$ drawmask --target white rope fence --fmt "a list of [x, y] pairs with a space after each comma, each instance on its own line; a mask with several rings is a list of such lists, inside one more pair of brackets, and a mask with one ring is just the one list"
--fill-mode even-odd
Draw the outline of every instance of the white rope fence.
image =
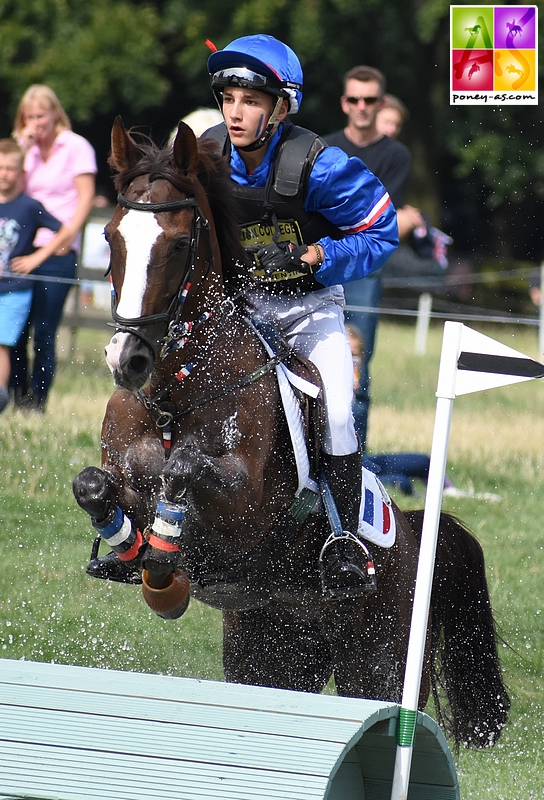
[[[538, 316], [522, 316], [466, 306], [467, 311], [463, 313], [461, 303], [451, 310], [433, 311], [433, 297], [430, 291], [424, 291], [419, 295], [418, 309], [408, 309], [346, 305], [345, 310], [391, 316], [416, 317], [415, 352], [423, 355], [426, 351], [428, 332], [431, 318], [461, 322], [481, 322], [493, 324], [507, 324], [533, 326], [538, 326], [539, 348], [539, 355], [544, 357], [544, 261], [540, 267], [540, 303]], [[529, 278], [534, 272], [530, 267], [516, 270], [471, 274], [466, 276], [454, 275], [435, 278], [406, 278], [384, 279], [382, 284], [387, 288], [397, 288], [416, 289], [423, 286], [444, 290], [451, 286], [478, 283], [493, 283], [500, 281]]]
[[[425, 286], [419, 297], [418, 307], [413, 309], [408, 308], [376, 307], [346, 305], [346, 310], [386, 316], [409, 317], [416, 318], [415, 352], [423, 355], [426, 351], [429, 326], [432, 319], [466, 322], [481, 322], [493, 324], [508, 324], [538, 327], [540, 356], [544, 356], [544, 261], [540, 268], [540, 304], [538, 316], [522, 316], [457, 304], [451, 310], [433, 311], [433, 301], [432, 288], [443, 291], [449, 287], [480, 283], [481, 284], [523, 279], [527, 280], [534, 271], [534, 267], [494, 272], [472, 273], [468, 275], [447, 275], [435, 277], [431, 276], [417, 278], [384, 278], [383, 282], [384, 288], [407, 289], [416, 290]], [[42, 282], [61, 283], [76, 286], [89, 282], [89, 278], [62, 278], [32, 274], [24, 275], [12, 276], [31, 282]]]

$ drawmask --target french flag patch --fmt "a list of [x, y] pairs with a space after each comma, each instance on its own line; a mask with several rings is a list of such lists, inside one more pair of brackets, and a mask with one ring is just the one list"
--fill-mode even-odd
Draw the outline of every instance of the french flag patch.
[[390, 498], [382, 484], [371, 471], [363, 468], [363, 475], [362, 496], [359, 519], [359, 526], [358, 533], [367, 540], [382, 547], [389, 548], [394, 544], [396, 536], [396, 526]]

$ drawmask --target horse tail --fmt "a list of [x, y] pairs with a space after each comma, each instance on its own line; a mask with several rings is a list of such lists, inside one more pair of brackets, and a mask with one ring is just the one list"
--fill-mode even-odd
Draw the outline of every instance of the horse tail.
[[[451, 515], [442, 512], [440, 518], [436, 560], [431, 601], [432, 627], [432, 665], [431, 686], [438, 722], [451, 736], [457, 745], [484, 747], [494, 744], [507, 720], [510, 701], [502, 676], [497, 647], [498, 637], [495, 627], [485, 572], [483, 551], [478, 541], [460, 521]], [[413, 511], [405, 514], [419, 542], [421, 538], [423, 511]]]

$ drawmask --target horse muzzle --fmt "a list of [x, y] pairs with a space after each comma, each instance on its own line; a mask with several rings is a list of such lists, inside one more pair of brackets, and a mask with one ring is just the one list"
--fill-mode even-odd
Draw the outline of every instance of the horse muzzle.
[[148, 380], [154, 367], [155, 355], [151, 347], [138, 336], [128, 332], [116, 332], [105, 349], [105, 355], [108, 366], [113, 375], [116, 386], [134, 392], [138, 391], [144, 387]]

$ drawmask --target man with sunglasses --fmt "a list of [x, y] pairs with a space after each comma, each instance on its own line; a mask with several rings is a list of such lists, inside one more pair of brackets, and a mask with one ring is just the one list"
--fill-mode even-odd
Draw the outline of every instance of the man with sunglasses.
[[[372, 173], [378, 177], [387, 190], [397, 211], [398, 234], [401, 240], [417, 227], [425, 224], [419, 212], [410, 206], [404, 207], [404, 190], [410, 167], [411, 158], [409, 150], [401, 143], [379, 132], [376, 125], [377, 115], [383, 105], [386, 88], [385, 76], [377, 69], [367, 66], [356, 66], [344, 76], [344, 92], [341, 98], [341, 106], [348, 119], [344, 129], [323, 137], [327, 143], [340, 148], [350, 156], [360, 158]], [[373, 353], [382, 291], [382, 285], [379, 272], [345, 286], [346, 304], [377, 310], [366, 312], [346, 312], [346, 319], [358, 327], [363, 336], [364, 350], [360, 371], [359, 386], [355, 393], [354, 410], [356, 428], [364, 450], [366, 445], [370, 390], [369, 363]]]
[[375, 591], [375, 578], [368, 564], [368, 552], [357, 536], [361, 495], [361, 458], [352, 414], [353, 366], [343, 319], [344, 296], [342, 285], [379, 269], [398, 244], [395, 213], [385, 188], [360, 161], [335, 148], [330, 148], [315, 134], [292, 124], [287, 116], [297, 112], [302, 100], [303, 71], [295, 52], [272, 36], [259, 34], [240, 38], [210, 55], [208, 66], [214, 94], [225, 121], [203, 135], [220, 143], [229, 161], [242, 238], [252, 259], [245, 295], [258, 314], [273, 322], [290, 344], [317, 365], [323, 381], [326, 419], [322, 461], [341, 519], [345, 536], [326, 540], [319, 559], [324, 593], [337, 597], [359, 596]]

